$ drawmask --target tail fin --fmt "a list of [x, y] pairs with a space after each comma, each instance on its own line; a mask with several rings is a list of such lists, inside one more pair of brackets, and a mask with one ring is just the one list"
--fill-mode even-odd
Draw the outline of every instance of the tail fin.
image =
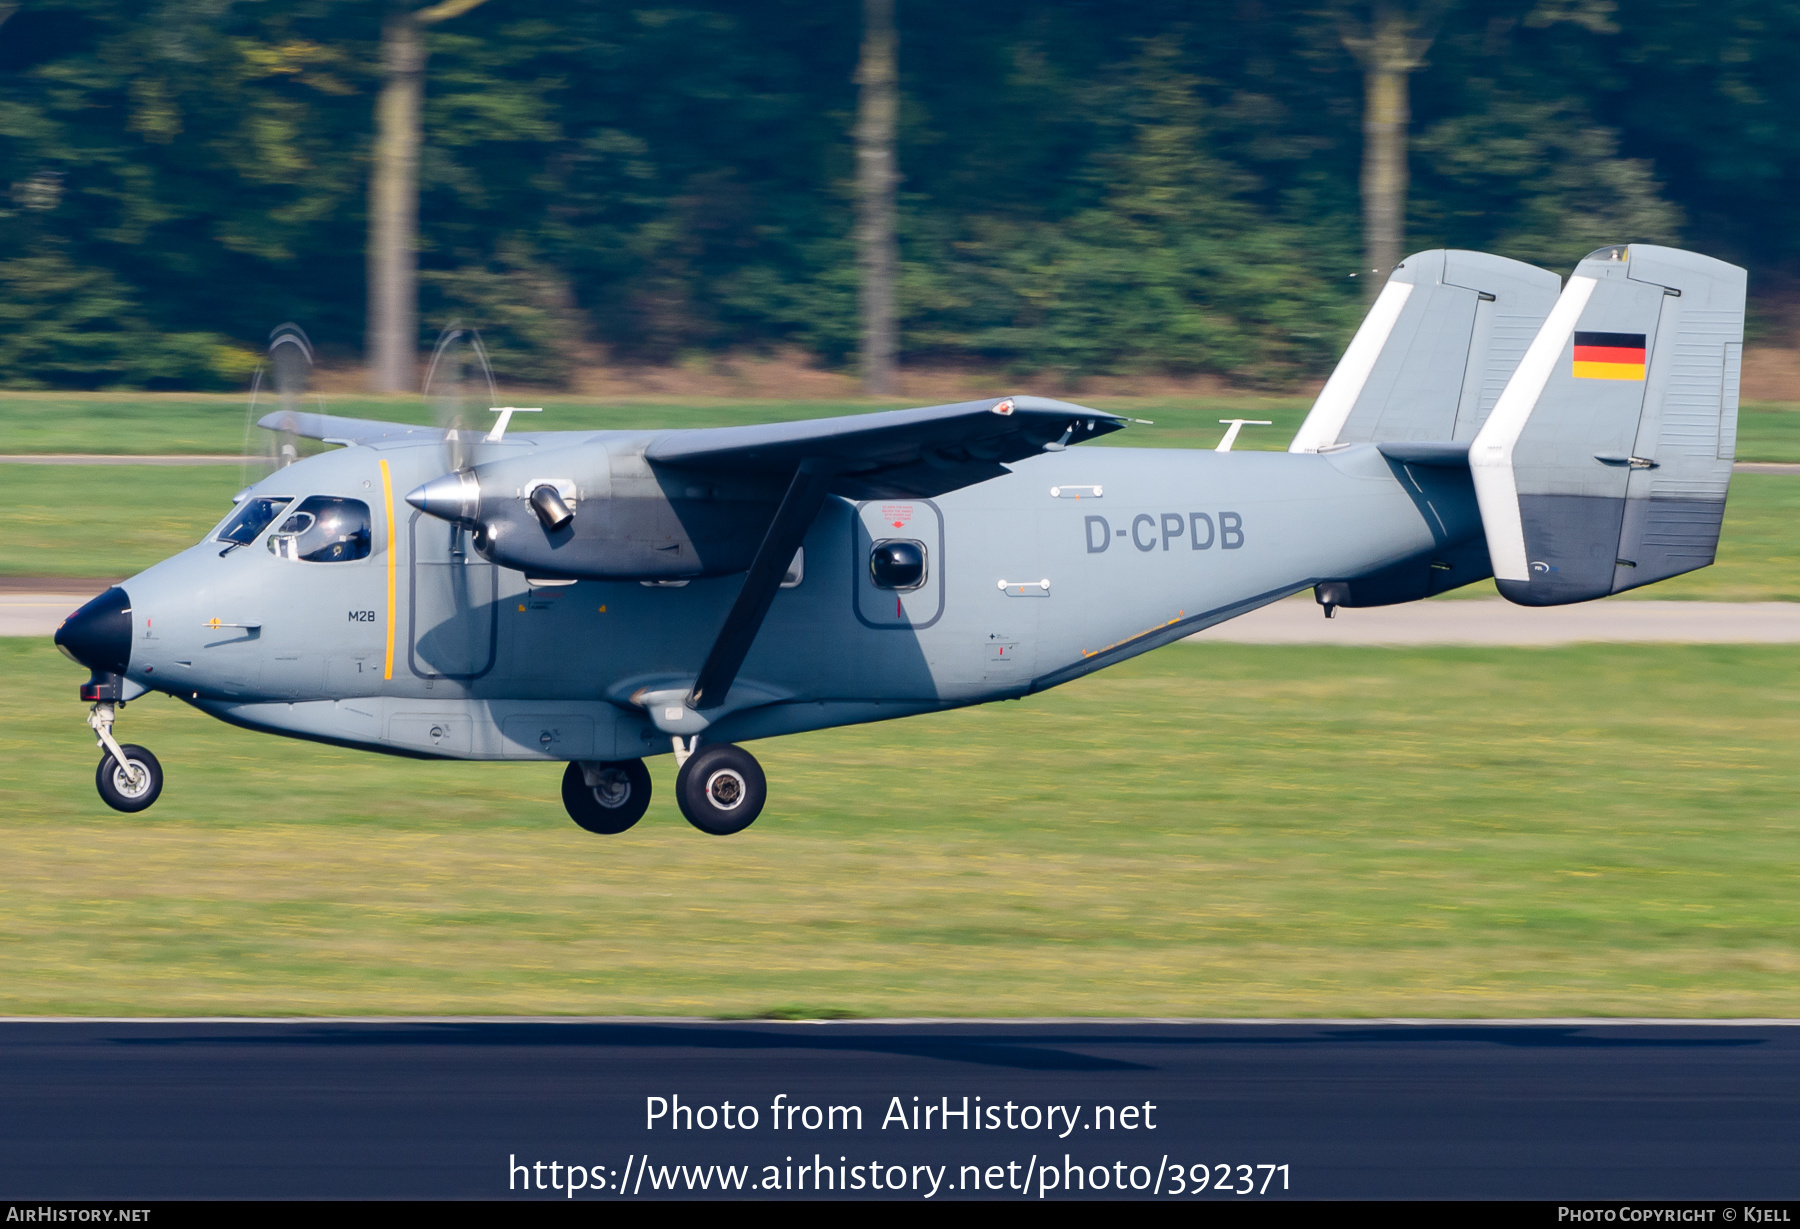
[[1561, 282], [1553, 273], [1513, 260], [1473, 251], [1435, 250], [1413, 254], [1396, 267], [1290, 445], [1290, 452], [1317, 452], [1342, 443], [1473, 440], [1553, 305]]
[[1644, 244], [1604, 248], [1582, 260], [1471, 447], [1470, 462], [1497, 586], [1508, 599], [1524, 605], [1556, 605], [1598, 598], [1705, 566], [1714, 559], [1734, 451], [1746, 281], [1745, 270], [1698, 254]]

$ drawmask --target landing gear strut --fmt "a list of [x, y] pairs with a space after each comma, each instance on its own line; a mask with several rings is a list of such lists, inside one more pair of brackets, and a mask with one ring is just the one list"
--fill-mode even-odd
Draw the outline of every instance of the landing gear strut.
[[111, 732], [116, 710], [110, 700], [95, 703], [87, 720], [106, 752], [96, 771], [96, 787], [103, 801], [116, 810], [127, 813], [141, 812], [151, 806], [159, 797], [163, 784], [163, 772], [158, 761], [146, 748], [132, 744], [119, 745]]
[[576, 824], [590, 832], [611, 835], [626, 831], [642, 817], [650, 803], [652, 787], [651, 775], [641, 759], [613, 762], [570, 762], [564, 774], [562, 793], [566, 809]]
[[733, 744], [721, 743], [704, 746], [690, 754], [681, 765], [676, 782], [677, 801], [685, 817], [699, 830], [714, 835], [730, 835], [745, 829], [759, 816], [767, 797], [766, 780], [758, 762], [749, 752]]

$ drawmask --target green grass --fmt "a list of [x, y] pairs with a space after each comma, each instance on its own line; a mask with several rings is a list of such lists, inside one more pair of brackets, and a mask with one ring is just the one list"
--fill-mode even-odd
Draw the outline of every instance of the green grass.
[[[235, 466], [82, 466], [0, 465], [0, 576], [125, 577], [197, 541], [223, 515], [241, 479]], [[1632, 596], [1653, 599], [1800, 600], [1800, 477], [1742, 474], [1734, 477], [1719, 559], [1713, 567], [1633, 592]], [[1458, 596], [1494, 596], [1492, 584], [1486, 582], [1455, 591]]]
[[1741, 461], [1800, 463], [1800, 404], [1785, 402], [1749, 402], [1741, 406], [1736, 456]]
[[193, 544], [229, 511], [231, 496], [242, 486], [236, 466], [67, 466], [0, 464], [0, 576], [126, 577]]
[[639, 827], [615, 839], [587, 836], [561, 816], [555, 766], [424, 764], [286, 741], [229, 728], [160, 696], [129, 706], [119, 732], [156, 750], [170, 775], [163, 800], [140, 817], [112, 814], [93, 795], [94, 750], [73, 694], [80, 673], [43, 644], [0, 640], [0, 861], [7, 869], [0, 939], [0, 1013], [607, 1013], [993, 1015], [1800, 1016], [1800, 759], [1800, 662], [1788, 647], [1604, 646], [1522, 651], [1176, 646], [1028, 701], [759, 743], [774, 799], [755, 827], [729, 840], [697, 834], [673, 810], [668, 756], [654, 762], [657, 799]]
[[[89, 453], [204, 453], [238, 455], [244, 446], [247, 397], [197, 394], [73, 394], [0, 392], [0, 454]], [[672, 398], [608, 402], [531, 394], [527, 403], [546, 407], [540, 419], [516, 421], [520, 428], [564, 429], [716, 426], [861, 413], [910, 403], [891, 400], [799, 401]], [[1284, 449], [1310, 407], [1310, 399], [1242, 396], [1221, 398], [1090, 398], [1086, 404], [1154, 421], [1152, 426], [1136, 425], [1106, 441], [1116, 446], [1213, 447], [1222, 435], [1221, 418], [1271, 419], [1272, 427], [1245, 427], [1237, 446], [1248, 449]], [[1800, 462], [1800, 403], [1748, 402], [1741, 411], [1738, 459], [1749, 461]], [[431, 421], [430, 409], [421, 397], [333, 395], [324, 401], [331, 414], [420, 423]], [[972, 381], [968, 396], [987, 395], [987, 389]]]

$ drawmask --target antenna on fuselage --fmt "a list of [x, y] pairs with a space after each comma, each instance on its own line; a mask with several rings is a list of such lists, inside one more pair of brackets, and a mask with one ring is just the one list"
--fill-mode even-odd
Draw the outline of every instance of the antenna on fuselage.
[[1238, 419], [1219, 420], [1222, 425], [1228, 425], [1227, 431], [1215, 449], [1216, 452], [1230, 452], [1243, 426], [1250, 425], [1273, 425], [1271, 420], [1248, 420], [1237, 418]]
[[532, 408], [522, 407], [496, 407], [489, 411], [500, 416], [494, 426], [483, 439], [487, 443], [501, 442], [513, 414], [522, 412], [527, 413], [543, 412], [541, 407]]

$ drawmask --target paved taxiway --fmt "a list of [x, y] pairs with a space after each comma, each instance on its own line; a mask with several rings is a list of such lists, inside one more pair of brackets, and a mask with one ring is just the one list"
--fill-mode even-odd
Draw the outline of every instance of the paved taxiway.
[[[1288, 1164], [1293, 1196], [1792, 1199], [1800, 1188], [1800, 1025], [1781, 1024], [1243, 1022], [872, 1022], [808, 1024], [641, 1021], [200, 1021], [0, 1022], [0, 1186], [11, 1199], [229, 1196], [505, 1197], [511, 1158], [625, 1170], [629, 1157], [661, 1164], [787, 1165], [786, 1159], [951, 1167], [1075, 1161], [1081, 1165]], [[1077, 1108], [1074, 1132], [882, 1129], [893, 1096], [910, 1110], [913, 1097]], [[646, 1097], [678, 1095], [687, 1103], [763, 1106], [760, 1130], [645, 1131]], [[768, 1130], [775, 1094], [802, 1104], [862, 1105], [863, 1130]], [[1093, 1130], [1084, 1107], [1154, 1104], [1154, 1130]]]

